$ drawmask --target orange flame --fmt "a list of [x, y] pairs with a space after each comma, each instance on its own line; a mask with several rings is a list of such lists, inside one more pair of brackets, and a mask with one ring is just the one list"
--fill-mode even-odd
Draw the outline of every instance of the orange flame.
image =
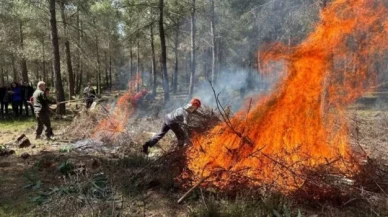
[[128, 91], [123, 95], [119, 98], [113, 111], [113, 113], [109, 114], [104, 120], [100, 122], [94, 130], [94, 132], [91, 136], [91, 138], [98, 139], [106, 138], [112, 140], [118, 135], [124, 131], [132, 114], [134, 114], [137, 104], [137, 97], [136, 90], [137, 84], [141, 83], [141, 79], [139, 76], [128, 82]]
[[307, 39], [299, 45], [290, 48], [280, 44], [273, 45], [270, 50], [264, 50], [259, 53], [261, 65], [269, 69], [272, 63], [283, 63], [284, 78], [271, 95], [255, 103], [249, 111], [243, 109], [232, 118], [229, 125], [224, 123], [214, 128], [208, 135], [196, 136], [191, 147], [187, 152], [189, 173], [183, 174], [184, 179], [188, 174], [195, 183], [203, 177], [209, 177], [206, 182], [226, 190], [242, 185], [251, 186], [271, 185], [284, 192], [292, 191], [301, 186], [305, 179], [307, 169], [329, 164], [345, 173], [345, 163], [349, 158], [350, 153], [348, 132], [345, 116], [346, 107], [368, 90], [375, 81], [375, 72], [378, 61], [387, 49], [388, 18], [387, 7], [379, 0], [336, 0], [321, 13], [321, 21]]

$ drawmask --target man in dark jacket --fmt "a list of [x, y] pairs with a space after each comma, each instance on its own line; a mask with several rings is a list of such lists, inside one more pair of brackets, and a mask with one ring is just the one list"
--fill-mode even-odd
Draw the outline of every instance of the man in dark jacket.
[[41, 81], [40, 81], [37, 86], [36, 90], [33, 94], [33, 98], [34, 110], [37, 121], [36, 138], [37, 139], [39, 139], [41, 135], [43, 130], [43, 126], [47, 127], [46, 128], [45, 134], [46, 134], [47, 139], [50, 139], [54, 135], [52, 131], [50, 119], [49, 114], [49, 105], [51, 104], [55, 104], [54, 102], [50, 101], [47, 97], [45, 93], [46, 88], [45, 86], [45, 82]]
[[22, 89], [22, 102], [25, 108], [25, 112], [26, 116], [29, 116], [29, 110], [30, 108], [32, 113], [33, 111], [33, 109], [28, 102], [29, 100], [32, 96], [34, 92], [34, 90], [32, 86], [27, 82], [23, 82]]
[[1, 89], [0, 100], [0, 111], [2, 116], [4, 117], [8, 116], [8, 108], [10, 100], [10, 91], [11, 91], [8, 85], [7, 84]]
[[14, 82], [11, 85], [11, 90], [12, 106], [13, 111], [15, 116], [17, 117], [22, 114], [22, 89], [18, 83]]
[[6, 88], [2, 86], [1, 88], [0, 86], [0, 113], [1, 117], [4, 117], [3, 108], [3, 99], [5, 95], [6, 91]]
[[83, 94], [84, 92], [84, 97], [86, 105], [86, 108], [89, 109], [93, 103], [94, 100], [96, 96], [95, 90], [91, 86], [90, 82], [88, 82], [88, 86], [85, 88]]
[[167, 114], [164, 119], [164, 123], [160, 132], [154, 136], [149, 140], [142, 146], [142, 152], [147, 155], [149, 147], [152, 147], [157, 144], [160, 139], [162, 139], [169, 130], [172, 130], [176, 136], [178, 140], [178, 147], [182, 147], [185, 143], [188, 138], [187, 125], [187, 120], [190, 114], [194, 113], [197, 109], [201, 107], [201, 103], [199, 99], [193, 98], [191, 102], [184, 107], [181, 107]]

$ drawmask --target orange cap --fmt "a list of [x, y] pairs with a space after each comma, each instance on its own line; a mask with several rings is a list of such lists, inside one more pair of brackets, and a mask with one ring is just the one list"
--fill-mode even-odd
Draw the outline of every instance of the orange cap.
[[200, 108], [201, 106], [201, 101], [199, 99], [195, 98], [193, 98], [190, 103], [192, 104], [190, 105]]

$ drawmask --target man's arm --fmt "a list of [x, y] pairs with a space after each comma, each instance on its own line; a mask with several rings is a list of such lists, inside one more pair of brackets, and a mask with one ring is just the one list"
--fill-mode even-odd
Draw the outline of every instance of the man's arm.
[[47, 104], [45, 105], [56, 104], [56, 100], [53, 100], [49, 99], [43, 92], [41, 93], [40, 93], [39, 97], [42, 103]]
[[189, 141], [189, 132], [188, 119], [188, 115], [187, 111], [184, 110], [183, 112], [183, 116], [182, 114], [183, 118], [182, 129], [185, 135], [184, 134], [186, 142]]

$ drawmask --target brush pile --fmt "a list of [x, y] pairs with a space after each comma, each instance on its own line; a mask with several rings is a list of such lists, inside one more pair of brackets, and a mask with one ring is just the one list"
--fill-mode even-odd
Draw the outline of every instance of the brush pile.
[[97, 107], [93, 112], [81, 112], [78, 116], [74, 118], [72, 122], [68, 127], [63, 134], [63, 139], [71, 141], [75, 141], [85, 139], [90, 137], [93, 133], [96, 126], [103, 120], [106, 115], [104, 113], [101, 108]]
[[219, 113], [216, 109], [210, 107], [204, 106], [202, 108], [198, 110], [190, 117], [189, 124], [189, 128], [191, 133], [202, 134], [207, 132], [211, 129], [215, 127], [216, 125], [220, 124], [221, 120]]

